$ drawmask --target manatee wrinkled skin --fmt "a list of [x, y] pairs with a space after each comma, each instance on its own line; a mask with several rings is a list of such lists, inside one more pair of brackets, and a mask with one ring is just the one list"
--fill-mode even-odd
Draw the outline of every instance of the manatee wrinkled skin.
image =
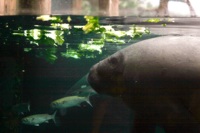
[[146, 132], [147, 133], [151, 132], [153, 133], [156, 125], [160, 126], [164, 129], [166, 133], [200, 133], [200, 37], [184, 36], [164, 36], [151, 39], [145, 40], [127, 47], [119, 51], [107, 58], [94, 65], [90, 70], [88, 77], [88, 81], [94, 90], [101, 94], [107, 94], [113, 96], [120, 96], [124, 102], [132, 108], [135, 114], [134, 131], [140, 133]]

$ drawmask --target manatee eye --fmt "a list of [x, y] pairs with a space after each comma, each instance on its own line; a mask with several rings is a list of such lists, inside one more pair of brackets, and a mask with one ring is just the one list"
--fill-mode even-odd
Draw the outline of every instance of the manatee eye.
[[109, 59], [108, 57], [108, 62], [113, 65], [119, 65], [119, 63], [123, 63], [124, 59], [124, 56], [120, 51], [115, 54], [111, 56], [110, 57]]
[[118, 64], [118, 59], [115, 57], [110, 57], [109, 60], [110, 63], [116, 65], [114, 64]]

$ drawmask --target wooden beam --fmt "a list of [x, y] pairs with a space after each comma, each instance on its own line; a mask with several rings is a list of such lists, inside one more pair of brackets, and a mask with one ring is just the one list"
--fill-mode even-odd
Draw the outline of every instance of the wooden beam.
[[0, 15], [4, 15], [4, 1], [6, 0], [0, 0]]
[[37, 15], [42, 14], [51, 14], [51, 0], [17, 0], [17, 14], [35, 14]]
[[75, 15], [81, 15], [82, 13], [82, 0], [72, 0], [72, 14]]
[[99, 15], [104, 16], [118, 16], [119, 14], [119, 0], [99, 0]]
[[0, 0], [0, 15], [15, 15], [16, 11], [16, 1], [18, 0]]

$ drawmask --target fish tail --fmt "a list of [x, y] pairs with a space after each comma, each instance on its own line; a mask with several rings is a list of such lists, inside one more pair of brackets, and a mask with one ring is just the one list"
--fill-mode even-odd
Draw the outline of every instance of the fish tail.
[[57, 110], [52, 114], [52, 118], [55, 124], [56, 124], [56, 116]]
[[86, 102], [92, 107], [93, 107], [89, 99], [90, 97], [90, 93], [86, 98]]
[[56, 126], [59, 126], [60, 125], [60, 121], [59, 121], [58, 117], [56, 117], [57, 110], [52, 114], [52, 118]]

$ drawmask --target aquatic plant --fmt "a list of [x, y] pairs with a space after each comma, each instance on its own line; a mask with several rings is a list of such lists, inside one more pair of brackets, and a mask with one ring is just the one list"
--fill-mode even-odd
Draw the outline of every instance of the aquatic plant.
[[164, 28], [167, 24], [165, 23], [169, 22], [173, 22], [172, 23], [175, 21], [171, 18], [166, 18], [168, 19], [164, 18], [150, 18], [146, 20], [145, 21], [145, 22], [154, 23], [161, 23], [161, 24]]
[[[28, 42], [28, 44], [24, 46], [24, 52], [32, 52], [36, 53], [36, 57], [43, 58], [48, 62], [53, 63], [59, 56], [67, 58], [73, 58], [77, 59], [84, 58], [95, 58], [97, 54], [102, 54], [102, 50], [107, 43], [119, 45], [127, 43], [126, 39], [127, 40], [131, 40], [140, 37], [144, 34], [148, 34], [151, 32], [147, 28], [134, 25], [130, 26], [128, 30], [122, 30], [119, 28], [121, 25], [114, 26], [112, 25], [100, 25], [99, 17], [93, 16], [84, 16], [85, 23], [81, 24], [73, 24], [73, 19], [69, 16], [62, 17], [60, 16], [41, 15], [41, 16], [36, 17], [36, 21], [40, 24], [36, 24], [30, 29], [25, 29], [19, 28], [13, 31], [13, 35], [20, 36], [24, 37]], [[60, 52], [59, 48], [66, 49], [61, 51]]]

